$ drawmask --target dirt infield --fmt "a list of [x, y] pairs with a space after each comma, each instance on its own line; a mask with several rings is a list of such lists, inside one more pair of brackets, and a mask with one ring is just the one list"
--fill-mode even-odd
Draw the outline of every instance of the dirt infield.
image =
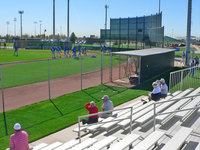
[[[29, 105], [35, 103], [41, 102], [41, 101], [49, 99], [49, 94], [48, 81], [43, 81], [45, 82], [39, 82], [37, 83], [20, 86], [9, 88], [4, 89], [4, 93], [5, 109], [7, 111], [19, 108], [23, 106]], [[66, 94], [81, 90], [81, 85], [80, 74], [76, 74], [78, 75], [74, 75], [56, 79], [51, 80], [50, 83], [50, 89], [51, 93], [50, 97], [53, 98]], [[82, 85], [83, 89], [94, 86], [100, 85], [101, 83], [101, 71], [99, 70], [100, 71], [96, 71], [84, 74], [82, 75], [83, 80]], [[110, 81], [110, 70], [111, 69], [107, 68], [103, 70], [103, 83], [106, 83]], [[114, 66], [116, 67], [113, 67], [113, 71], [112, 76], [113, 76], [113, 80], [118, 79], [118, 66]], [[4, 111], [3, 110], [1, 103], [2, 105], [2, 92], [0, 89], [0, 112]]]

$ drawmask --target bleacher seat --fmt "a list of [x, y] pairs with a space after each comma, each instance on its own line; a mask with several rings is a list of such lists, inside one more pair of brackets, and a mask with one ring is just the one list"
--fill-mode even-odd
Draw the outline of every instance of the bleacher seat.
[[63, 144], [60, 142], [56, 142], [54, 143], [49, 145], [39, 150], [51, 150], [56, 148], [61, 145]]
[[79, 144], [79, 140], [73, 140], [69, 141], [60, 146], [53, 150], [64, 150], [69, 149], [74, 146], [78, 144]]
[[158, 141], [164, 134], [164, 132], [159, 131], [155, 131], [153, 132], [149, 135], [142, 141], [135, 146], [132, 150], [148, 150], [158, 143]]
[[71, 150], [82, 150], [87, 148], [94, 144], [96, 141], [97, 143], [97, 139], [93, 138], [90, 138], [77, 145], [71, 148]]
[[200, 150], [200, 143], [196, 146], [195, 150]]
[[188, 137], [192, 132], [192, 129], [190, 128], [185, 127], [181, 127], [181, 129], [167, 142], [161, 150], [179, 150], [181, 148]]
[[118, 138], [113, 136], [109, 136], [100, 141], [96, 143], [88, 149], [86, 150], [100, 150], [106, 147], [107, 147], [114, 142], [114, 141]]
[[112, 145], [109, 149], [110, 150], [122, 150], [131, 146], [133, 142], [137, 140], [140, 136], [141, 135], [134, 134], [130, 134], [128, 135], [127, 135], [120, 141]]
[[38, 145], [33, 147], [33, 150], [39, 150], [47, 146], [47, 144], [46, 143], [42, 143]]

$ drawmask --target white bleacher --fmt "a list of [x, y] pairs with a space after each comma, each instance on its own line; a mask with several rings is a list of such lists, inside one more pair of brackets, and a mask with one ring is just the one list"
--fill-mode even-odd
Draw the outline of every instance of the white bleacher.
[[81, 150], [85, 149], [89, 147], [98, 141], [96, 140], [98, 139], [92, 138], [90, 138], [77, 145], [71, 148], [70, 150]]
[[[198, 104], [200, 101], [200, 96], [199, 96], [195, 98], [191, 101], [191, 102], [184, 106], [182, 109], [186, 109], [193, 108], [198, 105]], [[182, 111], [175, 114], [176, 116], [181, 118], [190, 115], [188, 114], [192, 114], [190, 113], [194, 111], [195, 110], [188, 110], [186, 111]], [[197, 95], [200, 91], [200, 87], [194, 91], [199, 91], [196, 93]]]
[[[153, 109], [153, 105], [151, 105], [155, 102], [153, 101], [151, 101], [145, 104], [151, 104], [150, 107], [146, 107], [145, 109], [145, 107], [138, 111], [137, 114], [134, 110], [132, 117], [133, 122], [134, 121], [141, 117], [142, 115], [145, 116], [144, 114], [148, 114], [149, 111], [150, 113]], [[126, 119], [128, 120], [125, 120], [117, 124], [120, 126], [124, 129], [126, 125], [127, 126], [130, 122], [130, 119]], [[164, 99], [167, 100], [168, 100], [172, 98], [172, 97], [177, 95], [181, 93], [181, 91], [177, 91], [172, 94], [174, 96], [168, 96]]]
[[131, 146], [133, 142], [135, 142], [138, 138], [139, 140], [140, 135], [134, 134], [128, 134], [130, 135], [126, 135], [123, 139], [116, 143], [111, 146], [108, 150], [122, 150]]
[[78, 144], [79, 144], [79, 140], [73, 140], [69, 141], [60, 146], [53, 150], [64, 150], [69, 149], [74, 146]]
[[[186, 95], [192, 91], [192, 89], [188, 89], [175, 96], [174, 97], [170, 96], [168, 97], [164, 100], [162, 100], [167, 102], [161, 104], [156, 107], [156, 112], [160, 112], [164, 110], [169, 107], [175, 103], [177, 102], [175, 101], [169, 101], [167, 100], [177, 99], [182, 97]], [[153, 107], [152, 110], [151, 110], [147, 113], [141, 117], [135, 120], [135, 123], [142, 125], [151, 119], [153, 119], [154, 113]]]
[[[192, 98], [185, 98], [181, 100], [180, 100], [176, 103], [170, 107], [168, 108], [164, 111], [161, 113], [165, 113], [175, 111], [180, 108], [185, 104], [186, 104], [191, 101]], [[168, 117], [172, 117], [174, 116], [174, 112], [173, 114], [166, 114], [158, 116], [156, 118], [157, 121], [162, 122], [164, 120], [170, 118]], [[195, 90], [188, 95], [186, 96], [193, 96], [197, 94], [198, 92], [199, 94], [200, 89], [197, 89]]]
[[164, 132], [159, 131], [155, 131], [153, 132], [149, 135], [142, 141], [135, 146], [132, 150], [147, 150], [151, 148], [157, 144], [159, 139], [163, 136], [164, 136]]
[[181, 127], [181, 129], [179, 129], [179, 131], [167, 142], [161, 150], [178, 150], [182, 147], [186, 140], [192, 132], [192, 129], [190, 128], [185, 127]]
[[46, 143], [42, 143], [36, 146], [34, 146], [32, 150], [39, 150], [47, 146], [47, 144]]
[[47, 146], [48, 147], [45, 147], [39, 150], [51, 150], [58, 147], [59, 146], [63, 144], [60, 142], [56, 142], [52, 144]]
[[88, 150], [100, 150], [106, 147], [107, 147], [114, 142], [114, 141], [118, 138], [113, 136], [109, 136], [100, 141], [94, 144], [94, 145], [87, 149]]

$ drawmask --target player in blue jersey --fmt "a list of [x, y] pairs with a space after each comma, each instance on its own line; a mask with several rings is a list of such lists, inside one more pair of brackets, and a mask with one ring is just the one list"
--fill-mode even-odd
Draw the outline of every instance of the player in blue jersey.
[[106, 46], [104, 44], [103, 49], [104, 54], [106, 51]]
[[15, 53], [17, 57], [18, 55], [18, 47], [16, 46], [14, 46], [15, 52], [14, 50], [14, 55], [15, 57]]
[[53, 45], [51, 48], [52, 56], [52, 58], [55, 58], [55, 47]]
[[57, 58], [58, 56], [59, 54], [61, 59], [61, 48], [59, 46], [56, 48], [57, 54]]
[[78, 47], [79, 55], [80, 57], [81, 54], [81, 48], [80, 43]]
[[74, 46], [72, 50], [73, 52], [73, 58], [77, 57], [76, 56], [76, 47]]

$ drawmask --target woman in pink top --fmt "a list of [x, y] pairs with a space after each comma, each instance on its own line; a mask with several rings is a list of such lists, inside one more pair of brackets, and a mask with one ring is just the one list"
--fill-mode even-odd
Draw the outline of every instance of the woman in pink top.
[[29, 148], [28, 140], [28, 136], [27, 132], [21, 130], [21, 125], [18, 123], [17, 122], [14, 126], [14, 129], [16, 133], [12, 134], [10, 138], [10, 149], [13, 150], [28, 150]]

